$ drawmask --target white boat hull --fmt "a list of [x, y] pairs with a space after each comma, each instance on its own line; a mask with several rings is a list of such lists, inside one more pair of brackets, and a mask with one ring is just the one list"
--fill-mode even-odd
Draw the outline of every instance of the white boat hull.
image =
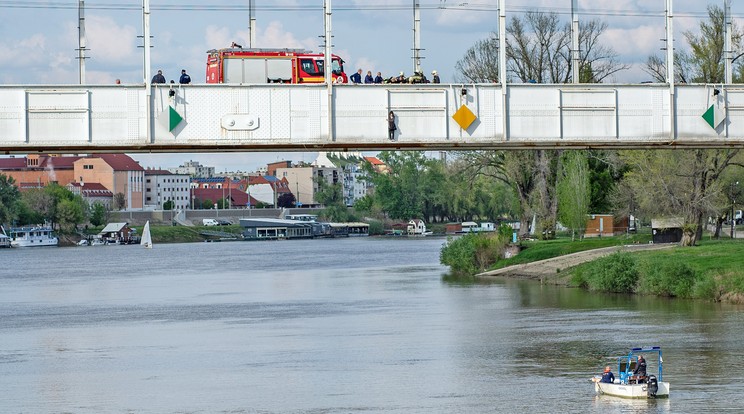
[[29, 240], [15, 240], [11, 241], [11, 247], [33, 247], [58, 246], [58, 240], [55, 236], [55, 238], [36, 238]]
[[[648, 384], [633, 384], [607, 383], [595, 382], [595, 393], [627, 398], [648, 398]], [[658, 382], [658, 389], [656, 393], [656, 397], [668, 397], [669, 395], [670, 384], [667, 382]]]

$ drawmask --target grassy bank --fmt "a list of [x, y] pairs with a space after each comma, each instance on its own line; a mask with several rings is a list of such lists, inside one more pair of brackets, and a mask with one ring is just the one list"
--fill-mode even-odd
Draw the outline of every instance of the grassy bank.
[[577, 266], [566, 272], [565, 278], [573, 285], [597, 291], [622, 292], [652, 295], [744, 303], [744, 242], [736, 240], [702, 241], [699, 247], [678, 247], [666, 250], [639, 252], [634, 254], [622, 253], [616, 254]]
[[638, 243], [647, 244], [651, 239], [651, 234], [640, 234], [636, 235], [596, 238], [590, 238], [572, 241], [567, 238], [543, 241], [525, 241], [520, 243], [521, 251], [516, 255], [510, 258], [499, 260], [489, 267], [489, 270], [493, 270], [514, 265], [533, 262], [578, 252], [595, 249], [614, 246]]

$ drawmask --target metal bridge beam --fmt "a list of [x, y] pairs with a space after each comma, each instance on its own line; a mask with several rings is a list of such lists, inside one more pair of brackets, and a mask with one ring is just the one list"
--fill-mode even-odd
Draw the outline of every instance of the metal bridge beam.
[[[570, 148], [709, 148], [744, 147], [744, 88], [732, 85], [677, 85], [672, 95], [668, 84], [617, 85], [558, 85], [526, 84], [503, 86], [499, 84], [455, 84], [334, 86], [330, 99], [325, 85], [219, 85], [153, 86], [150, 90], [141, 84], [89, 86], [69, 85], [0, 85], [0, 151], [6, 153], [54, 152], [77, 153], [109, 152], [387, 150], [411, 149], [419, 150]], [[475, 120], [464, 128], [454, 120], [463, 106], [475, 116]], [[387, 113], [395, 112], [398, 129], [394, 141], [388, 140]]]

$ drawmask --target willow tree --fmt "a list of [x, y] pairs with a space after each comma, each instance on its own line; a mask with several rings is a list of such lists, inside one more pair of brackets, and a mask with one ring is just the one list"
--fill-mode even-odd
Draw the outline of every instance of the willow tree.
[[15, 184], [15, 180], [11, 177], [1, 174], [0, 175], [0, 224], [6, 223], [10, 224], [17, 214], [17, 203], [20, 197], [20, 193]]
[[[672, 151], [643, 151], [624, 153], [623, 156], [633, 171], [629, 178], [634, 183], [632, 187], [644, 197], [653, 193], [653, 200], [641, 200], [640, 205], [645, 213], [655, 215], [680, 216], [684, 219], [686, 236], [683, 240], [683, 245], [694, 245], [702, 236], [704, 218], [710, 213], [717, 213], [713, 200], [721, 197], [720, 180], [724, 171], [733, 166], [741, 166], [738, 149], [709, 149]], [[675, 66], [675, 81], [698, 83], [724, 83], [724, 12], [720, 7], [709, 5], [708, 10], [708, 20], [700, 22], [698, 31], [688, 30], [683, 34], [690, 48], [690, 52], [679, 52], [675, 53], [678, 62]], [[666, 67], [658, 57], [650, 56], [644, 70], [659, 82], [666, 82]], [[739, 51], [742, 46], [742, 31], [732, 23], [732, 48]], [[742, 65], [738, 64], [734, 81], [742, 82]]]
[[[558, 201], [555, 189], [561, 151], [535, 150], [534, 151], [478, 152], [462, 156], [472, 162], [471, 170], [509, 183], [516, 193], [520, 208], [521, 233], [525, 234], [532, 217], [536, 216], [540, 233], [553, 234], [557, 219]], [[525, 82], [532, 81], [540, 83], [564, 83], [572, 81], [571, 36], [570, 24], [561, 21], [557, 13], [551, 12], [530, 11], [524, 15], [511, 18], [506, 28], [506, 40], [507, 77]], [[581, 82], [600, 82], [628, 66], [619, 63], [613, 49], [602, 44], [600, 39], [607, 26], [598, 20], [579, 23], [579, 59]], [[499, 80], [498, 67], [498, 42], [496, 33], [492, 33], [489, 38], [476, 42], [456, 65], [457, 79], [466, 82], [494, 82]]]
[[561, 172], [558, 178], [557, 190], [559, 202], [559, 217], [563, 225], [570, 227], [572, 234], [572, 242], [577, 234], [585, 227], [590, 201], [591, 190], [589, 179], [589, 165], [586, 153], [583, 151], [566, 151], [561, 158], [562, 165]]

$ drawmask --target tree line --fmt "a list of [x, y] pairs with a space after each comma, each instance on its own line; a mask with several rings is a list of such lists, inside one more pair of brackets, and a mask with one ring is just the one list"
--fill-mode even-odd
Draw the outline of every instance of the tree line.
[[[379, 157], [389, 166], [389, 172], [382, 173], [370, 170], [370, 179], [374, 184], [374, 194], [360, 201], [357, 209], [379, 213], [394, 219], [424, 218], [429, 221], [494, 220], [506, 217], [518, 218], [524, 233], [528, 224], [535, 216], [538, 234], [553, 235], [559, 221], [577, 236], [584, 225], [587, 213], [605, 213], [634, 214], [646, 217], [681, 217], [684, 221], [684, 244], [691, 245], [699, 240], [708, 217], [714, 217], [717, 237], [741, 193], [736, 183], [744, 181], [740, 167], [744, 165], [739, 149], [700, 149], [694, 150], [577, 151], [551, 150], [477, 151], [448, 153], [449, 162], [427, 159], [421, 152], [385, 152]], [[510, 81], [560, 83], [571, 82], [570, 24], [561, 22], [557, 14], [552, 12], [531, 11], [522, 16], [512, 17], [508, 23], [506, 44], [507, 72]], [[690, 51], [675, 50], [675, 83], [724, 83], [724, 11], [716, 6], [709, 6], [707, 20], [701, 21], [697, 30], [689, 30], [683, 33]], [[613, 49], [600, 43], [607, 24], [593, 20], [579, 25], [580, 55], [580, 83], [600, 83], [628, 66], [619, 62]], [[489, 38], [476, 42], [455, 66], [462, 82], [499, 82], [497, 40], [495, 33]], [[656, 82], [666, 82], [665, 62], [657, 56], [649, 56], [644, 69]], [[732, 24], [732, 50], [741, 50], [742, 30]], [[734, 82], [744, 82], [744, 66], [739, 62], [734, 65]]]

